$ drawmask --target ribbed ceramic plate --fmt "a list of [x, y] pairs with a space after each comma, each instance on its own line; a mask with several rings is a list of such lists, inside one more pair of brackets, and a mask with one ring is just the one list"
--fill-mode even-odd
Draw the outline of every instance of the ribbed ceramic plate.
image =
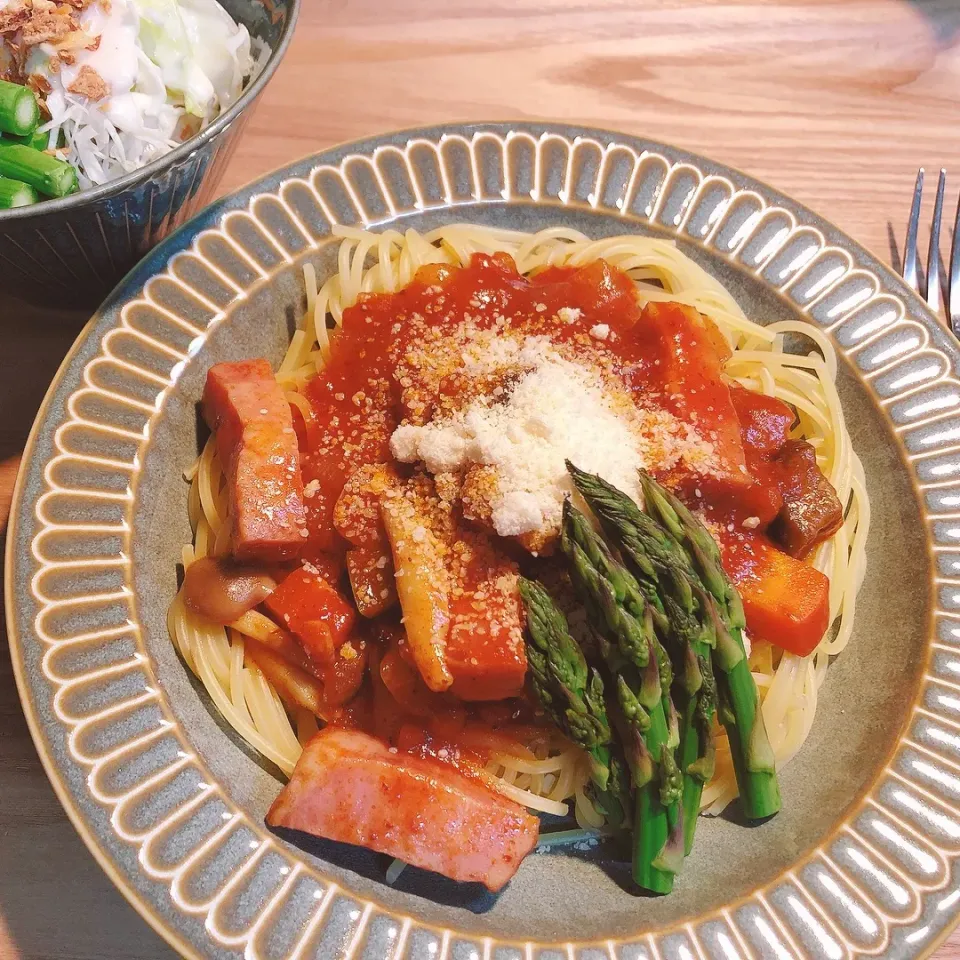
[[[425, 129], [343, 146], [286, 168], [209, 209], [156, 249], [123, 283], [82, 334], [51, 388], [26, 451], [8, 535], [7, 614], [20, 691], [40, 755], [71, 818], [102, 865], [149, 922], [187, 956], [383, 960], [681, 960], [922, 955], [943, 937], [960, 907], [960, 432], [959, 352], [919, 301], [881, 263], [819, 217], [749, 177], [672, 148], [613, 133], [562, 126], [492, 125]], [[752, 830], [730, 818], [701, 822], [697, 845], [672, 897], [634, 898], [607, 865], [556, 853], [533, 854], [498, 899], [407, 869], [394, 889], [382, 883], [384, 858], [319, 842], [303, 851], [265, 830], [263, 816], [281, 781], [230, 732], [177, 657], [164, 628], [181, 546], [189, 537], [183, 470], [197, 454], [196, 402], [211, 362], [262, 354], [278, 359], [305, 304], [300, 267], [308, 260], [325, 276], [333, 262], [332, 223], [423, 228], [457, 219], [528, 229], [565, 223], [597, 237], [635, 230], [670, 237], [727, 284], [750, 316], [763, 320], [800, 316], [830, 333], [841, 357], [840, 388], [854, 443], [865, 464], [875, 518], [854, 639], [829, 671], [809, 741], [782, 775], [784, 811]]]

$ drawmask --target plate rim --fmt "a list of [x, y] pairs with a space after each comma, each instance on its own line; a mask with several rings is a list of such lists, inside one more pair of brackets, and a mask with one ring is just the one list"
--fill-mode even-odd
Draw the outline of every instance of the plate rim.
[[[14, 583], [25, 587], [15, 555], [23, 512], [30, 507], [24, 501], [24, 491], [38, 440], [50, 416], [50, 408], [68, 371], [72, 369], [82, 348], [87, 345], [95, 329], [124, 298], [127, 303], [144, 289], [138, 278], [160, 276], [178, 254], [189, 250], [181, 242], [186, 235], [196, 236], [219, 225], [230, 211], [250, 209], [256, 197], [273, 194], [277, 185], [299, 175], [297, 171], [317, 168], [342, 150], [363, 156], [368, 148], [397, 137], [439, 139], [438, 132], [459, 136], [518, 131], [550, 130], [566, 138], [573, 129], [586, 136], [647, 151], [656, 150], [671, 164], [670, 171], [680, 164], [691, 164], [706, 176], [723, 175], [742, 192], [748, 184], [770, 206], [781, 207], [822, 232], [826, 241], [846, 252], [865, 255], [870, 269], [886, 282], [880, 284], [880, 293], [890, 289], [912, 307], [910, 315], [918, 315], [941, 352], [945, 346], [955, 369], [958, 353], [951, 341], [937, 342], [945, 332], [928, 308], [885, 263], [827, 219], [749, 174], [669, 144], [617, 132], [563, 123], [534, 122], [450, 124], [418, 127], [341, 143], [296, 162], [280, 167], [212, 204], [151, 252], [125, 277], [79, 333], [52, 380], [27, 439], [12, 498], [5, 555], [5, 608], [11, 657], [21, 703], [35, 745], [49, 779], [70, 820], [102, 868], [138, 912], [172, 946], [191, 958], [203, 956], [175, 928], [155, 915], [153, 905], [128, 883], [127, 875], [102, 848], [99, 837], [89, 830], [73, 797], [61, 778], [61, 771], [47, 747], [46, 736], [32, 706], [27, 675], [18, 649], [23, 641], [15, 613]], [[948, 935], [960, 916], [956, 916], [913, 956], [928, 956]], [[934, 652], [935, 632], [931, 624], [927, 634], [926, 668]], [[913, 472], [910, 478], [922, 503], [922, 494]], [[874, 787], [872, 782], [854, 802], [858, 802]], [[910, 722], [913, 703], [903, 720], [904, 727]], [[894, 754], [900, 746], [903, 730], [892, 748]], [[936, 612], [935, 602], [930, 608], [931, 622]], [[931, 547], [932, 534], [927, 534], [927, 547]], [[910, 455], [899, 445], [905, 460]]]

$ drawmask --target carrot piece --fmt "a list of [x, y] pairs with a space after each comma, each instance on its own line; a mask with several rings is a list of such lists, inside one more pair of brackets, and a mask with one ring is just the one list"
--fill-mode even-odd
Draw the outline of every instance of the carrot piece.
[[808, 656], [821, 641], [829, 625], [829, 579], [814, 568], [780, 551], [762, 534], [735, 531], [722, 536], [724, 566], [741, 594], [749, 634], [799, 656]]
[[470, 701], [499, 700], [517, 696], [522, 692], [527, 666], [519, 599], [516, 564], [489, 544], [485, 538], [464, 534], [454, 547], [452, 577], [458, 588], [450, 603], [451, 623], [446, 646], [446, 661], [453, 680], [451, 692], [462, 699]]
[[325, 674], [324, 697], [325, 706], [332, 708], [340, 706], [348, 702], [359, 692], [365, 676], [367, 660], [367, 644], [362, 641], [351, 640], [343, 644]]
[[328, 623], [321, 619], [303, 621], [298, 625], [299, 629], [297, 635], [310, 658], [325, 669], [333, 664], [337, 655], [337, 649], [332, 631]]

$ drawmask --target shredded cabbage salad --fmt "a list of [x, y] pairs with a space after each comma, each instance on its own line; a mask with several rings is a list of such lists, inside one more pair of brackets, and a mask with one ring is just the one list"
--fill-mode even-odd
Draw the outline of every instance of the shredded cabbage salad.
[[[94, 0], [75, 16], [80, 30], [56, 43], [44, 42], [30, 48], [23, 74], [39, 79], [49, 118], [38, 130], [49, 134], [48, 147], [76, 168], [81, 188], [102, 184], [155, 160], [207, 126], [220, 113], [236, 101], [249, 78], [257, 72], [267, 52], [261, 44], [256, 51], [246, 28], [234, 22], [217, 0]], [[75, 91], [93, 78], [100, 90], [86, 95]], [[17, 0], [0, 0], [1, 11]]]

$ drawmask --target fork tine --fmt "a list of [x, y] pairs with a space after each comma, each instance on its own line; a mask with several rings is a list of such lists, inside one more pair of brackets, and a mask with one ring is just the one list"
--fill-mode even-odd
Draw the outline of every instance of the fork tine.
[[924, 179], [924, 168], [921, 167], [918, 172], [915, 187], [909, 220], [903, 260], [903, 280], [914, 290], [919, 293], [918, 270], [917, 240], [919, 225], [921, 201]]
[[941, 169], [938, 182], [928, 253], [926, 293], [926, 300], [930, 308], [935, 314], [939, 314], [941, 303], [940, 276], [940, 259], [939, 246], [942, 217], [942, 212], [946, 173], [945, 169]]
[[[942, 300], [944, 311], [948, 307], [950, 298], [949, 275], [945, 262], [938, 252], [939, 288]], [[949, 315], [947, 318], [949, 323]]]
[[960, 242], [957, 237], [960, 232], [960, 199], [958, 199], [951, 250], [947, 292], [947, 305], [948, 317], [951, 328], [956, 335], [960, 336]]

